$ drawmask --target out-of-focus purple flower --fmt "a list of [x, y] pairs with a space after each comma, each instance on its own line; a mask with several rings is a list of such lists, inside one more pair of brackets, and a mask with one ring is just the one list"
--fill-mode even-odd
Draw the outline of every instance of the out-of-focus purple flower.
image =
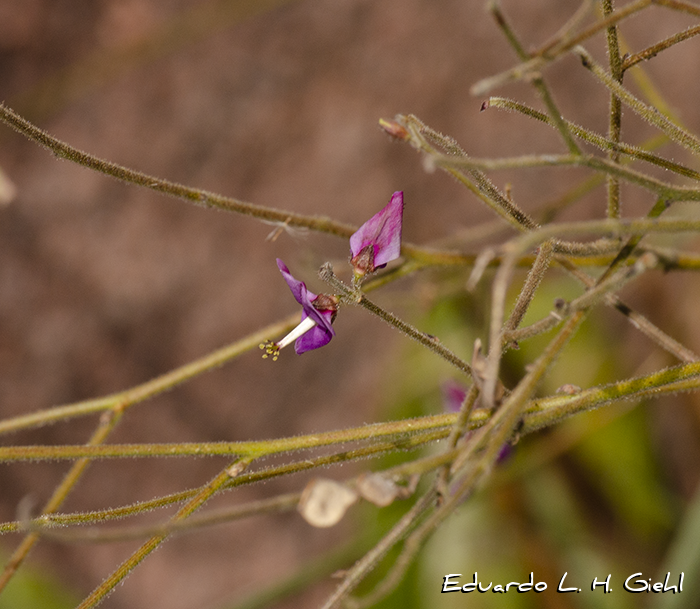
[[393, 194], [389, 203], [380, 211], [361, 226], [350, 238], [351, 256], [351, 262], [356, 276], [362, 276], [383, 267], [389, 262], [400, 257], [403, 208], [403, 191], [398, 191]]
[[454, 413], [459, 412], [468, 391], [461, 385], [455, 381], [450, 379], [450, 380], [443, 382], [441, 389], [442, 393], [444, 407], [447, 412]]
[[507, 442], [501, 447], [496, 459], [496, 464], [501, 464], [508, 460], [514, 451], [514, 446]]
[[[466, 397], [467, 393], [467, 389], [455, 381], [450, 379], [450, 380], [443, 382], [441, 389], [444, 409], [448, 412], [454, 413], [459, 412]], [[513, 447], [510, 443], [506, 442], [501, 448], [496, 459], [496, 464], [501, 464], [509, 458], [513, 451]], [[468, 438], [473, 432], [466, 432], [468, 433], [464, 436]]]
[[317, 295], [309, 291], [304, 282], [293, 277], [288, 268], [281, 260], [277, 258], [277, 265], [297, 302], [302, 305], [302, 322], [286, 336], [277, 343], [269, 341], [260, 345], [260, 348], [265, 350], [263, 357], [272, 356], [273, 361], [277, 359], [280, 350], [295, 340], [295, 352], [299, 354], [324, 346], [329, 342], [335, 334], [332, 325], [336, 315], [338, 306], [338, 301], [336, 297], [323, 294]]

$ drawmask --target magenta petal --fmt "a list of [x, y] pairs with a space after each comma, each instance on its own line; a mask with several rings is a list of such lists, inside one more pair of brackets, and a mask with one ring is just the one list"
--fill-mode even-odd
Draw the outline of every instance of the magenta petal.
[[[310, 350], [316, 349], [328, 344], [335, 334], [333, 329], [329, 323], [333, 312], [325, 311], [320, 313], [327, 321], [327, 325], [317, 325], [300, 337], [295, 342], [295, 350], [298, 355]], [[303, 319], [307, 316], [303, 314]]]
[[311, 307], [311, 302], [316, 298], [316, 294], [308, 291], [304, 282], [296, 279], [292, 276], [288, 268], [280, 258], [276, 259], [278, 267], [289, 287], [297, 302], [303, 306], [307, 305]]
[[329, 310], [317, 310], [312, 303], [319, 297], [308, 290], [304, 282], [293, 277], [283, 261], [277, 258], [277, 265], [297, 302], [302, 305], [302, 320], [309, 316], [317, 325], [296, 340], [295, 349], [298, 354], [323, 346], [328, 343], [335, 334], [331, 324], [332, 322], [333, 312]]
[[400, 257], [403, 208], [403, 191], [397, 191], [392, 196], [390, 201], [385, 207], [366, 222], [351, 236], [350, 241], [351, 252], [353, 258], [359, 255], [362, 250], [368, 246], [373, 246], [374, 268], [381, 268], [391, 261]]

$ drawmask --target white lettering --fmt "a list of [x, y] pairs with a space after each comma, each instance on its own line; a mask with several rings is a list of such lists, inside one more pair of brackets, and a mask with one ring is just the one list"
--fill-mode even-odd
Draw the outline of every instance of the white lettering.
[[593, 581], [591, 586], [591, 590], [594, 591], [597, 586], [604, 586], [604, 593], [608, 593], [612, 591], [609, 587], [609, 584], [611, 575], [610, 573], [604, 581], [598, 582], [597, 577]]
[[534, 577], [534, 573], [532, 572], [531, 571], [529, 581], [525, 583], [520, 584], [518, 587], [518, 591], [519, 593], [523, 593], [532, 590], [533, 586]]
[[578, 588], [574, 587], [564, 588], [563, 585], [568, 572], [565, 572], [562, 577], [559, 583], [559, 585], [557, 589], [557, 592], [563, 593], [570, 592], [574, 592], [578, 591]]
[[462, 586], [462, 592], [465, 593], [469, 593], [475, 591], [477, 586], [477, 572], [474, 572], [473, 581], [473, 582], [466, 584]]
[[633, 583], [639, 587], [634, 587], [630, 584], [630, 580], [638, 576], [642, 576], [641, 572], [630, 575], [625, 581], [623, 586], [626, 591], [636, 593], [640, 593], [646, 591], [648, 584], [646, 580], [640, 579], [635, 580]]
[[443, 577], [443, 584], [442, 588], [441, 593], [461, 591], [461, 587], [457, 584], [458, 585], [449, 585], [456, 582], [450, 582], [450, 578], [457, 578], [461, 577], [461, 574], [448, 574]]

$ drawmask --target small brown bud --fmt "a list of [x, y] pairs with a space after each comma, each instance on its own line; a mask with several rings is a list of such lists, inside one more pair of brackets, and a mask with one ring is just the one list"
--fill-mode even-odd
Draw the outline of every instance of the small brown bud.
[[361, 249], [361, 251], [355, 256], [351, 258], [351, 264], [353, 267], [356, 275], [361, 276], [374, 272], [375, 268], [374, 257], [374, 246], [370, 244]]
[[380, 119], [379, 124], [382, 129], [391, 136], [397, 139], [405, 141], [409, 139], [410, 137], [409, 133], [405, 127], [396, 121], [392, 119]]

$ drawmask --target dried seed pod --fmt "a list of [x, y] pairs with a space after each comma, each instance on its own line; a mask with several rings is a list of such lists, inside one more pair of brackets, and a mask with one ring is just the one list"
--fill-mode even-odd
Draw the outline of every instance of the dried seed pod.
[[309, 482], [303, 492], [297, 508], [304, 519], [313, 526], [323, 528], [334, 526], [342, 519], [349, 506], [356, 502], [359, 494], [345, 485], [329, 479], [318, 478]]
[[379, 507], [385, 507], [391, 504], [399, 494], [400, 490], [393, 480], [381, 474], [368, 472], [359, 476], [357, 480], [356, 487], [361, 497]]

